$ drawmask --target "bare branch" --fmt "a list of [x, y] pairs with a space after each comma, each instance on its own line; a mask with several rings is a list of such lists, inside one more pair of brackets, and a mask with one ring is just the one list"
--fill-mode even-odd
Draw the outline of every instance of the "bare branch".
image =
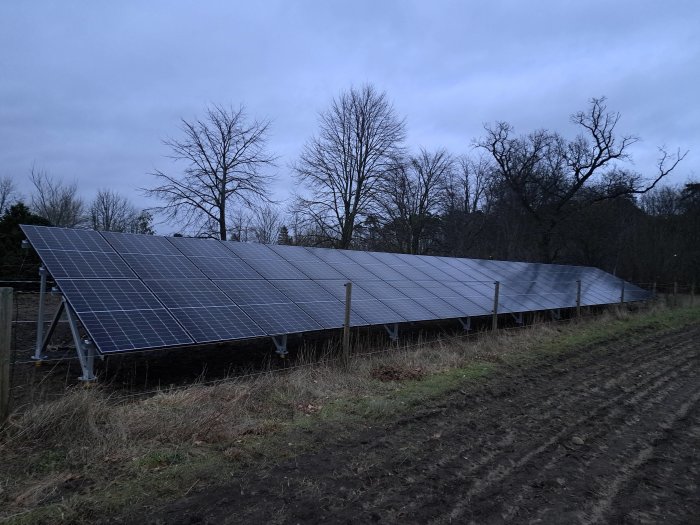
[[85, 224], [84, 202], [78, 195], [78, 187], [77, 182], [67, 184], [60, 180], [51, 177], [44, 171], [33, 167], [30, 175], [30, 179], [34, 187], [34, 192], [31, 197], [31, 205], [34, 212], [38, 215], [48, 220], [52, 225], [71, 228]]
[[144, 190], [145, 194], [162, 200], [164, 204], [152, 210], [164, 215], [167, 221], [179, 222], [184, 229], [194, 228], [199, 234], [215, 233], [220, 239], [227, 239], [227, 217], [231, 215], [230, 207], [248, 207], [258, 202], [272, 202], [267, 188], [274, 179], [266, 170], [275, 165], [276, 158], [265, 150], [269, 121], [248, 120], [243, 107], [235, 110], [216, 105], [207, 109], [206, 119], [190, 122], [182, 120], [183, 139], [167, 139], [163, 142], [172, 149], [170, 158], [186, 164], [183, 173], [175, 177], [158, 170], [152, 174], [163, 184]]
[[379, 93], [370, 84], [358, 89], [352, 88], [333, 100], [329, 109], [319, 115], [320, 127], [319, 134], [308, 141], [294, 170], [298, 181], [308, 189], [311, 198], [302, 201], [309, 218], [320, 230], [328, 233], [338, 247], [346, 248], [350, 246], [356, 228], [361, 226], [377, 205], [378, 186], [383, 176], [393, 168], [393, 158], [402, 153], [401, 144], [405, 136], [405, 122], [398, 119], [385, 93]]

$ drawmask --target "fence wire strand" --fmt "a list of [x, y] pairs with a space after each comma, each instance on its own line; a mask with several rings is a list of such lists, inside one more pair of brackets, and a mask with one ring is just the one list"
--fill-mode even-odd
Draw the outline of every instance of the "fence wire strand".
[[[441, 334], [434, 338], [423, 340], [419, 334], [416, 342], [405, 344], [394, 343], [364, 352], [352, 353], [351, 359], [361, 359], [398, 351], [403, 352], [420, 347], [425, 347], [441, 343], [449, 343], [483, 337], [489, 333], [493, 336], [543, 325], [569, 324], [599, 316], [599, 313], [592, 313], [590, 309], [601, 305], [581, 306], [588, 311], [578, 316], [573, 315], [564, 319], [554, 319], [516, 326], [500, 328], [495, 331], [489, 330], [482, 330], [450, 335]], [[161, 393], [176, 392], [194, 387], [209, 386], [268, 375], [283, 374], [299, 369], [341, 362], [342, 356], [330, 357], [326, 354], [317, 359], [304, 363], [241, 374], [229, 375], [222, 378], [205, 381], [199, 381], [175, 386], [163, 387], [120, 395], [116, 393], [109, 394], [108, 399], [117, 402], [125, 402], [131, 399], [147, 397]], [[645, 284], [653, 284], [658, 293], [649, 301], [643, 301], [644, 308], [649, 308], [650, 303], [676, 295], [671, 292], [664, 293], [657, 290], [661, 288], [669, 287], [681, 294], [685, 288], [692, 294], [695, 286], [686, 285], [680, 286], [676, 283], [636, 283], [641, 287]], [[34, 359], [18, 360], [17, 335], [16, 330], [13, 330], [13, 340], [10, 391], [20, 389], [15, 383], [15, 371], [17, 365], [38, 364]], [[79, 359], [75, 354], [42, 359], [41, 363], [54, 364], [37, 385], [42, 385], [61, 363], [75, 361]], [[19, 320], [19, 301], [15, 301], [13, 323], [32, 322]], [[15, 291], [15, 294], [38, 295], [38, 292]], [[616, 304], [610, 304], [608, 308], [617, 308]], [[491, 316], [486, 315], [478, 317], [486, 319]], [[547, 315], [547, 310], [539, 315]], [[503, 313], [497, 315], [504, 316], [509, 314]]]

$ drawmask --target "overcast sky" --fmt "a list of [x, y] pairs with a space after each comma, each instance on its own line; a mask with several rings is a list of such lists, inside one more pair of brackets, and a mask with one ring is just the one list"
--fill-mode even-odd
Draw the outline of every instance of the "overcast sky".
[[161, 139], [178, 135], [179, 119], [200, 116], [207, 104], [245, 105], [252, 116], [271, 119], [270, 150], [279, 156], [277, 198], [284, 198], [293, 184], [288, 167], [317, 126], [317, 116], [341, 90], [368, 82], [387, 92], [398, 114], [406, 117], [409, 147], [446, 148], [456, 154], [467, 153], [486, 122], [509, 120], [519, 133], [545, 127], [571, 136], [570, 114], [586, 107], [590, 97], [608, 96], [608, 108], [621, 112], [620, 132], [642, 137], [632, 150], [637, 171], [652, 175], [659, 145], [691, 151], [670, 182], [679, 183], [700, 176], [700, 1], [685, 1], [405, 1], [153, 1], [38, 1], [3, 0], [0, 5], [0, 175], [14, 176], [25, 195], [29, 193], [28, 175], [33, 165], [67, 181], [77, 180], [88, 199], [101, 187], [117, 190], [142, 206], [150, 203], [136, 189], [151, 184], [150, 170], [171, 168]]

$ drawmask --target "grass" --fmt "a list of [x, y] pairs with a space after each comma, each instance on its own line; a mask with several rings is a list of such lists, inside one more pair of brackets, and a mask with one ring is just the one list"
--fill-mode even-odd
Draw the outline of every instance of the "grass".
[[315, 431], [341, 439], [355, 428], [393, 418], [507, 368], [536, 366], [540, 359], [623, 337], [626, 341], [643, 338], [646, 334], [674, 329], [700, 321], [699, 307], [674, 309], [658, 308], [639, 313], [615, 310], [594, 319], [579, 322], [535, 325], [520, 329], [400, 347], [374, 355], [354, 358], [347, 369], [329, 358], [281, 373], [271, 373], [245, 379], [236, 379], [212, 385], [196, 384], [182, 390], [160, 392], [153, 397], [125, 404], [117, 402], [99, 388], [74, 390], [56, 401], [39, 404], [22, 413], [15, 414], [0, 436], [0, 523], [88, 523], [97, 518], [156, 501], [181, 497], [198, 487], [225, 482], [248, 468], [264, 468], [265, 463], [294, 455], [314, 445], [304, 432]]

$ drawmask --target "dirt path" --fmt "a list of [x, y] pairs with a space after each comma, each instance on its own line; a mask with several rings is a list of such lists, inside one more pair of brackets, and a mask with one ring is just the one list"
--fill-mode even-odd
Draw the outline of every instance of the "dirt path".
[[147, 521], [154, 523], [579, 523], [700, 523], [700, 325], [662, 336], [650, 336], [635, 345], [616, 340], [578, 353], [551, 358], [528, 370], [514, 370], [479, 387], [469, 388], [406, 418], [380, 427], [357, 429], [337, 441], [321, 435], [305, 436], [321, 442], [316, 451], [272, 467], [252, 471], [230, 486], [204, 490], [152, 513]]

